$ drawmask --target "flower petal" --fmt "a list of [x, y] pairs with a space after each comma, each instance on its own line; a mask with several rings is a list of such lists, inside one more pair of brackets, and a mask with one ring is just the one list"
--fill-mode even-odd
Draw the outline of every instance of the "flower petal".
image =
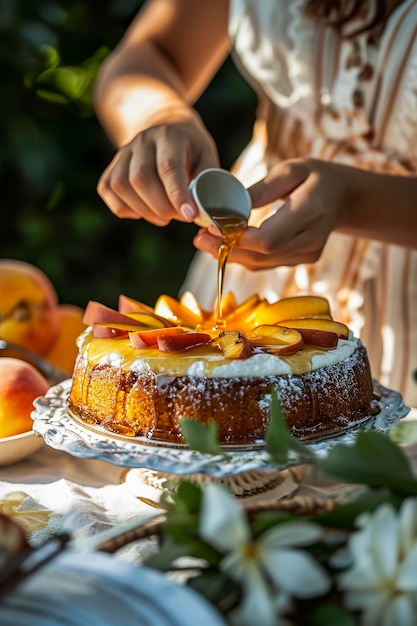
[[243, 582], [243, 594], [242, 611], [245, 623], [249, 626], [253, 626], [255, 624], [259, 624], [263, 626], [279, 626], [281, 622], [276, 608], [278, 604], [274, 599], [274, 596], [266, 585], [261, 573], [256, 565], [252, 563], [251, 567], [247, 568], [246, 575]]
[[307, 522], [284, 522], [273, 527], [266, 531], [261, 537], [259, 541], [263, 545], [271, 547], [285, 546], [299, 546], [312, 544], [323, 536], [323, 531], [318, 525]]
[[370, 547], [372, 551], [373, 560], [377, 575], [386, 580], [391, 580], [395, 577], [398, 563], [399, 553], [399, 520], [392, 506], [384, 504], [380, 506], [372, 517], [371, 525], [372, 527], [372, 539]]
[[409, 553], [405, 555], [404, 559], [400, 566], [397, 579], [397, 586], [399, 590], [417, 592], [417, 543], [415, 543]]
[[388, 600], [388, 594], [380, 591], [360, 591], [351, 592], [345, 593], [343, 603], [346, 608], [353, 611], [364, 609], [372, 614], [380, 614]]
[[395, 596], [385, 608], [384, 613], [378, 626], [415, 626], [416, 622], [416, 611], [417, 607], [410, 597], [403, 594], [398, 596]]
[[326, 573], [311, 556], [311, 554], [297, 550], [278, 549], [280, 550], [262, 551], [262, 563], [271, 578], [278, 587], [290, 593], [296, 597], [311, 597], [322, 594], [329, 590], [330, 586], [330, 581]]
[[[368, 604], [367, 608], [363, 611], [361, 621], [361, 626], [382, 626], [383, 621], [383, 617], [387, 609], [389, 599], [387, 595], [380, 594], [374, 598], [372, 602]], [[400, 626], [400, 624], [390, 625], [393, 626]]]
[[200, 535], [218, 549], [224, 551], [235, 548], [250, 539], [250, 530], [242, 511], [234, 498], [221, 487], [213, 483], [210, 483], [203, 488], [203, 498], [202, 511], [200, 523]]
[[355, 566], [361, 570], [369, 578], [373, 570], [373, 578], [381, 583], [394, 580], [397, 571], [399, 555], [399, 520], [393, 508], [389, 505], [382, 504], [373, 515], [367, 517], [367, 525], [350, 537], [348, 545]]
[[368, 562], [362, 563], [358, 566], [350, 568], [348, 571], [342, 573], [339, 577], [339, 585], [341, 589], [356, 591], [375, 591], [383, 587], [379, 578], [376, 574], [371, 562], [369, 560]]
[[254, 563], [255, 562], [245, 558], [244, 550], [236, 550], [229, 551], [220, 562], [220, 567], [228, 576], [237, 581], [241, 581], [248, 575], [246, 571], [250, 570]]
[[400, 512], [400, 535], [401, 549], [403, 554], [407, 554], [417, 540], [417, 498], [408, 498], [402, 504]]

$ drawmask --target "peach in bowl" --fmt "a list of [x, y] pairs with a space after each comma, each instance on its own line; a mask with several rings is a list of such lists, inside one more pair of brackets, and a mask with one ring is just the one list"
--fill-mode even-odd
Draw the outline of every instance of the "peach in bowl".
[[44, 444], [43, 438], [31, 431], [4, 438], [0, 438], [0, 466], [10, 465], [26, 458], [41, 448]]
[[43, 375], [30, 364], [22, 360], [9, 357], [0, 357], [0, 465], [7, 465], [18, 461], [30, 455], [42, 446], [43, 440], [32, 431], [32, 424], [31, 413], [33, 409], [33, 401], [38, 397], [44, 395], [49, 387], [49, 383]]

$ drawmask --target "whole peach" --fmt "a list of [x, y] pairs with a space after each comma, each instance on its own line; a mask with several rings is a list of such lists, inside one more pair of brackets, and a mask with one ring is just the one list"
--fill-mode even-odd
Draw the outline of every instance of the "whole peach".
[[52, 284], [45, 274], [38, 268], [30, 264], [19, 260], [9, 259], [0, 259], [0, 338], [15, 344], [21, 345], [41, 355], [45, 354], [53, 343], [58, 332], [59, 322], [56, 312], [58, 297]]
[[31, 412], [33, 411], [33, 401], [38, 397], [44, 395], [49, 387], [47, 380], [30, 364], [20, 359], [5, 357], [0, 357], [0, 438], [7, 437], [32, 430]]
[[45, 355], [46, 360], [71, 376], [74, 366], [78, 350], [76, 342], [78, 336], [87, 328], [83, 322], [84, 310], [76, 305], [66, 304], [60, 304], [57, 308], [57, 312], [59, 323], [58, 333], [54, 342], [49, 350]]

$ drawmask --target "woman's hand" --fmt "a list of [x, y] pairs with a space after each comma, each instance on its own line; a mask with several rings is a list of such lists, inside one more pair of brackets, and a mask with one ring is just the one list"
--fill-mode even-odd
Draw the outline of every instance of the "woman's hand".
[[219, 161], [216, 148], [213, 140], [194, 111], [190, 110], [186, 115], [182, 115], [180, 121], [159, 123], [140, 132], [126, 145], [120, 149], [101, 177], [98, 184], [98, 193], [114, 214], [120, 218], [144, 219], [158, 226], [164, 226], [174, 219], [189, 222], [198, 214], [188, 187], [190, 180], [203, 169], [211, 167], [218, 167]]
[[[251, 270], [269, 269], [282, 265], [291, 266], [301, 263], [311, 263], [319, 259], [330, 233], [345, 221], [352, 206], [355, 186], [350, 183], [356, 174], [356, 170], [345, 166], [312, 159], [292, 160], [280, 163], [263, 179], [249, 189], [254, 209], [261, 207], [281, 199], [283, 203], [259, 228], [249, 227], [241, 236], [236, 247], [230, 255], [230, 261], [239, 263]], [[194, 240], [195, 247], [216, 256], [219, 245], [219, 233], [211, 227], [209, 231], [204, 229], [200, 230]]]

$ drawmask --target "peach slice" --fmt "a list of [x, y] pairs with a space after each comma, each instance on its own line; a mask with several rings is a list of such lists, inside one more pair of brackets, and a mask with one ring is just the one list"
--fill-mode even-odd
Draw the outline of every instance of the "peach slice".
[[342, 323], [332, 320], [320, 318], [304, 318], [300, 319], [292, 319], [284, 320], [279, 324], [290, 328], [320, 330], [335, 333], [339, 337], [346, 339], [349, 337], [349, 327]]
[[152, 312], [132, 312], [125, 314], [130, 318], [147, 326], [155, 328], [165, 328], [174, 326], [173, 322], [165, 318], [161, 317], [157, 315]]
[[147, 330], [130, 332], [129, 337], [132, 347], [137, 348], [141, 348], [158, 347], [158, 338], [174, 335], [182, 334], [186, 332], [183, 328], [175, 326], [176, 327], [152, 329]]
[[232, 292], [227, 292], [222, 298], [221, 304], [222, 314], [224, 318], [231, 315], [235, 310], [237, 306], [237, 302], [235, 297]]
[[335, 333], [330, 331], [313, 329], [307, 328], [297, 328], [298, 332], [302, 335], [305, 345], [323, 349], [332, 349], [336, 347], [338, 343], [338, 335]]
[[179, 303], [184, 307], [193, 313], [200, 321], [199, 324], [204, 320], [204, 314], [197, 299], [194, 294], [190, 291], [185, 291], [180, 298]]
[[253, 347], [246, 335], [238, 330], [230, 330], [221, 332], [215, 342], [223, 353], [226, 358], [235, 359], [245, 359], [250, 357], [253, 353]]
[[303, 348], [304, 342], [302, 335], [298, 330], [274, 325], [260, 325], [249, 335], [249, 339], [255, 347], [260, 347], [266, 351], [283, 354], [292, 354]]
[[263, 301], [258, 295], [254, 295], [248, 298], [235, 308], [235, 309], [228, 317], [227, 322], [227, 326], [233, 326], [239, 328], [249, 329], [254, 325], [254, 321], [259, 310], [263, 308]]
[[154, 309], [154, 313], [159, 316], [178, 324], [194, 328], [201, 324], [202, 318], [186, 307], [173, 297], [166, 295], [161, 295], [156, 302]]
[[32, 430], [31, 412], [33, 411], [33, 402], [36, 398], [45, 394], [49, 387], [49, 383], [34, 366], [20, 359], [4, 357], [0, 357], [0, 438], [8, 437]]
[[120, 294], [118, 301], [118, 311], [125, 314], [142, 312], [143, 313], [153, 313], [153, 309], [152, 307], [134, 299], [127, 296]]
[[89, 301], [85, 310], [83, 318], [83, 323], [88, 326], [98, 323], [107, 324], [107, 325], [118, 324], [128, 325], [133, 330], [138, 326], [146, 326], [146, 324], [134, 319], [100, 303], [95, 301]]
[[292, 297], [284, 298], [257, 311], [255, 318], [255, 323], [257, 326], [265, 324], [276, 324], [280, 323], [284, 320], [298, 318], [324, 317], [331, 319], [329, 303], [327, 299], [319, 296], [296, 296]]
[[185, 332], [178, 334], [164, 334], [157, 338], [158, 349], [165, 352], [177, 352], [184, 351], [203, 345], [207, 344], [211, 341], [211, 337], [208, 333], [194, 332]]
[[59, 321], [56, 311], [58, 300], [56, 292], [51, 282], [41, 270], [30, 264], [22, 261], [11, 259], [0, 259], [0, 337], [8, 341], [25, 347], [41, 355], [45, 354], [51, 347], [58, 333]]
[[105, 339], [116, 338], [127, 338], [128, 334], [139, 327], [132, 324], [127, 324], [109, 323], [99, 322], [92, 324], [92, 333], [95, 338]]

